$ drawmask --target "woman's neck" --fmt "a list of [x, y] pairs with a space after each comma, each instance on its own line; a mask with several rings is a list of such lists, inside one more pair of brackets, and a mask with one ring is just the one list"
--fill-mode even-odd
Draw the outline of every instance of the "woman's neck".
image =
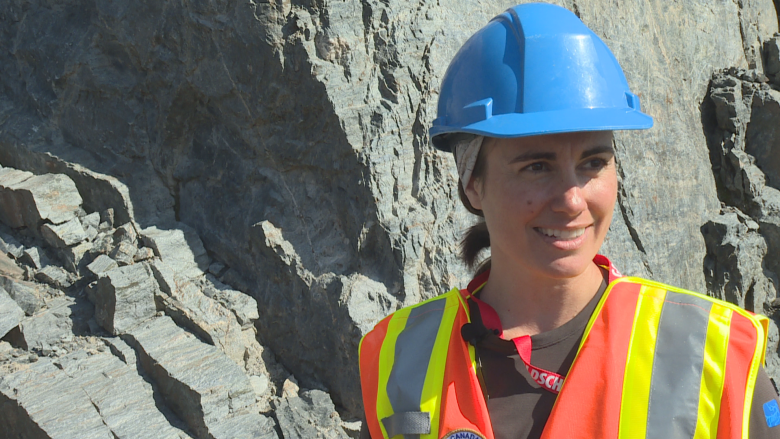
[[494, 308], [497, 312], [503, 326], [504, 338], [508, 339], [526, 335], [533, 335], [554, 329], [566, 323], [582, 311], [598, 291], [603, 280], [603, 276], [598, 266], [592, 264], [581, 274], [573, 278], [559, 279], [536, 275], [515, 266], [509, 267], [496, 260], [491, 262], [491, 272], [488, 280], [480, 294], [480, 299]]

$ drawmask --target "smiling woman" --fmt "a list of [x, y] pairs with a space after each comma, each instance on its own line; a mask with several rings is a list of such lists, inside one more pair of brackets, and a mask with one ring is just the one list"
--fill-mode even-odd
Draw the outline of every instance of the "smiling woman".
[[[484, 175], [472, 175], [464, 190], [471, 207], [482, 212], [491, 240], [491, 275], [481, 294], [482, 300], [494, 306], [505, 326], [516, 328], [511, 333], [544, 331], [560, 326], [578, 313], [591, 298], [602, 282], [601, 270], [592, 262], [608, 231], [617, 194], [617, 179], [611, 131], [600, 131], [499, 139], [491, 138], [482, 148], [479, 160], [484, 162]], [[561, 288], [562, 282], [574, 285], [574, 291], [566, 291]], [[517, 284], [527, 285], [524, 289], [514, 288]], [[539, 296], [536, 291], [552, 291]], [[522, 303], [522, 307], [508, 302]]]
[[623, 276], [599, 251], [610, 225], [618, 188], [612, 131], [651, 128], [653, 119], [641, 112], [638, 98], [630, 90], [619, 64], [604, 43], [571, 12], [558, 6], [535, 3], [513, 7], [492, 20], [465, 43], [451, 63], [442, 83], [438, 113], [430, 130], [433, 146], [456, 155], [460, 197], [467, 210], [483, 218], [463, 237], [463, 260], [474, 269], [480, 251], [490, 247], [491, 257], [477, 268], [472, 283], [388, 316], [363, 338], [360, 349], [361, 380], [366, 416], [362, 438], [482, 438], [729, 438], [780, 437], [780, 412], [773, 387], [763, 369], [768, 319], [706, 296], [648, 280]]

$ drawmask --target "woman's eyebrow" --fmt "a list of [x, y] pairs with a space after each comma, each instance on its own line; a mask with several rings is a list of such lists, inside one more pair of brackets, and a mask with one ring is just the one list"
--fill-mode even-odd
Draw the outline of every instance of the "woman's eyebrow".
[[614, 149], [611, 145], [609, 146], [597, 146], [586, 150], [582, 152], [581, 158], [585, 158], [591, 156], [604, 153], [609, 153], [614, 155]]
[[528, 161], [539, 160], [551, 160], [551, 161], [556, 159], [556, 153], [552, 152], [534, 152], [533, 151], [529, 152], [523, 153], [515, 157], [509, 162], [510, 164], [515, 163]]

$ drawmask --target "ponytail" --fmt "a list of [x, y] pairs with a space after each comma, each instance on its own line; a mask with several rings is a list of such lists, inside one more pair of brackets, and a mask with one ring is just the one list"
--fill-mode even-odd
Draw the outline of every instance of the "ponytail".
[[[490, 258], [487, 258], [480, 263], [479, 258], [482, 251], [490, 248], [490, 235], [482, 211], [473, 207], [465, 193], [463, 186], [463, 182], [459, 179], [458, 184], [458, 194], [461, 202], [469, 212], [480, 217], [477, 223], [469, 228], [465, 233], [461, 241], [461, 259], [469, 269], [474, 271], [477, 275], [482, 273], [490, 268]], [[485, 137], [479, 152], [470, 177], [471, 180], [484, 178], [486, 173], [486, 152], [491, 146], [492, 141], [496, 139], [489, 137]], [[459, 134], [461, 137], [453, 137], [453, 139], [463, 141], [470, 141], [470, 138], [465, 136], [475, 136], [471, 135]]]

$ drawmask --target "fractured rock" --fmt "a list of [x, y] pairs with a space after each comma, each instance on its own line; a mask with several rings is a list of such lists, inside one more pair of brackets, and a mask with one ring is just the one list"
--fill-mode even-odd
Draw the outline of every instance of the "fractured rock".
[[137, 239], [138, 235], [132, 223], [126, 223], [116, 229], [113, 235], [114, 243], [117, 244], [122, 242], [126, 242], [135, 246]]
[[268, 377], [264, 375], [256, 376], [258, 375], [250, 376], [250, 383], [255, 392], [257, 400], [260, 400], [268, 396], [270, 388], [270, 382]]
[[92, 241], [96, 238], [99, 233], [99, 229], [90, 225], [84, 227], [85, 233], [87, 240], [91, 242]]
[[2, 338], [12, 329], [18, 326], [24, 316], [24, 312], [13, 300], [1, 286], [0, 289], [0, 338]]
[[64, 174], [51, 174], [28, 176], [15, 172], [9, 168], [2, 168], [4, 174], [0, 176], [0, 200], [2, 200], [5, 213], [0, 218], [4, 222], [12, 228], [27, 227], [36, 230], [41, 222], [48, 221], [56, 225], [61, 224], [76, 217], [82, 203], [82, 199], [73, 181]]
[[24, 279], [25, 272], [24, 269], [19, 267], [6, 253], [0, 252], [0, 275], [8, 277], [13, 279], [20, 280]]
[[67, 288], [72, 285], [72, 281], [67, 271], [59, 267], [52, 265], [48, 265], [37, 272], [35, 278], [40, 281], [59, 289]]
[[44, 303], [43, 299], [45, 295], [45, 290], [41, 287], [33, 283], [16, 280], [4, 276], [0, 276], [0, 285], [28, 316], [32, 315], [42, 308]]
[[756, 164], [767, 176], [769, 185], [780, 190], [780, 91], [770, 90], [757, 91], [753, 96], [751, 114], [745, 135], [745, 152], [755, 157]]
[[328, 394], [319, 390], [309, 390], [302, 393], [298, 396], [283, 398], [276, 404], [276, 416], [285, 439], [303, 439], [314, 438], [339, 439], [349, 439], [341, 426], [341, 420]]
[[87, 239], [85, 232], [78, 218], [75, 217], [70, 220], [59, 225], [49, 224], [44, 224], [41, 228], [41, 233], [44, 239], [52, 246], [58, 248], [65, 248], [79, 243]]
[[192, 430], [198, 437], [275, 437], [261, 431], [269, 425], [267, 420], [256, 412], [254, 391], [248, 378], [238, 366], [215, 347], [201, 342], [197, 338], [178, 327], [169, 317], [163, 316], [148, 321], [132, 329], [123, 337], [136, 351], [145, 370], [158, 384], [165, 400], [173, 410]]
[[112, 259], [108, 256], [101, 254], [96, 258], [89, 264], [87, 265], [87, 269], [91, 272], [96, 276], [99, 277], [103, 275], [107, 272], [113, 269], [118, 267], [118, 264]]
[[780, 36], [776, 36], [766, 41], [764, 45], [764, 52], [766, 59], [764, 67], [765, 73], [770, 76], [776, 75], [780, 75]]
[[139, 375], [134, 362], [127, 363], [112, 355], [106, 353], [88, 356], [85, 351], [79, 351], [58, 359], [55, 363], [71, 378], [73, 386], [81, 389], [86, 394], [106, 425], [111, 431], [115, 438], [189, 438], [190, 436], [180, 429], [173, 426], [155, 404], [152, 386]]
[[35, 247], [24, 249], [24, 252], [19, 260], [24, 263], [36, 269], [41, 269], [43, 265], [42, 264], [39, 250]]
[[153, 259], [155, 255], [154, 254], [153, 250], [147, 247], [139, 248], [133, 257], [133, 261], [138, 262]]
[[96, 230], [98, 229], [100, 222], [100, 214], [97, 212], [93, 212], [84, 216], [81, 221], [85, 228], [90, 227], [94, 228]]
[[257, 301], [249, 295], [231, 289], [217, 280], [212, 275], [207, 275], [208, 282], [202, 291], [205, 295], [217, 301], [228, 309], [233, 312], [237, 319], [239, 324], [243, 327], [251, 326], [259, 317]]
[[0, 375], [0, 422], [7, 437], [21, 437], [34, 439], [63, 438], [115, 439], [115, 437], [104, 423], [89, 397], [80, 387], [74, 386], [71, 378], [48, 359], [44, 359], [33, 364], [26, 368], [7, 375]]
[[128, 241], [120, 241], [118, 245], [111, 251], [110, 256], [113, 259], [121, 266], [131, 265], [134, 261], [134, 257], [137, 252], [137, 249], [135, 245]]
[[136, 365], [137, 357], [133, 348], [131, 347], [119, 337], [102, 337], [103, 340], [109, 348], [112, 353], [128, 365]]
[[221, 422], [215, 422], [210, 428], [211, 435], [215, 438], [226, 438], [224, 439], [243, 437], [259, 439], [279, 439], [275, 429], [275, 423], [272, 418], [266, 416], [253, 413], [247, 413], [226, 419]]
[[[100, 223], [99, 227], [100, 231], [107, 230], [114, 227], [114, 220], [115, 216], [113, 207], [100, 212]], [[101, 225], [105, 224], [105, 226]]]
[[[508, 6], [506, 2], [384, 2], [239, 2], [227, 9], [219, 2], [199, 2], [195, 13], [184, 3], [127, 2], [128, 7], [106, 11], [105, 2], [64, 3], [61, 8], [35, 8], [34, 15], [8, 1], [2, 25], [4, 38], [2, 89], [4, 138], [13, 139], [0, 145], [0, 161], [40, 170], [57, 165], [75, 174], [76, 163], [122, 179], [132, 192], [139, 224], [165, 224], [160, 218], [179, 218], [198, 228], [213, 254], [247, 279], [248, 288], [230, 281], [234, 288], [253, 294], [262, 305], [257, 324], [270, 344], [303, 382], [314, 378], [332, 389], [340, 404], [352, 412], [360, 411], [356, 355], [359, 336], [386, 313], [463, 284], [468, 274], [457, 261], [457, 241], [471, 220], [457, 202], [457, 181], [450, 156], [433, 152], [425, 129], [434, 117], [438, 85], [450, 59], [470, 34]], [[697, 110], [711, 72], [735, 61], [747, 68], [759, 67], [747, 51], [778, 28], [772, 0], [725, 2], [665, 2], [625, 1], [617, 9], [611, 1], [576, 1], [583, 20], [610, 44], [647, 112], [654, 115], [663, 129], [616, 133], [615, 142], [624, 175], [613, 243], [609, 254], [619, 265], [643, 268], [657, 280], [694, 290], [706, 289], [702, 263], [707, 248], [698, 228], [720, 207]], [[277, 225], [298, 255], [300, 268], [265, 252], [249, 226], [265, 219]], [[354, 274], [371, 280], [364, 289], [347, 287]], [[157, 44], [171, 36], [169, 15], [177, 17], [173, 44]], [[218, 42], [204, 37], [204, 31], [219, 34]]]
[[769, 313], [771, 309], [764, 309], [765, 304], [771, 302], [776, 296], [776, 289], [771, 279], [775, 276], [763, 267], [763, 259], [767, 251], [766, 241], [758, 232], [758, 224], [748, 217], [735, 209], [730, 209], [724, 213], [706, 223], [702, 228], [708, 252], [705, 261], [705, 272], [708, 283], [708, 289], [715, 297], [738, 305], [750, 311], [760, 313]]
[[11, 168], [0, 168], [0, 221], [12, 228], [20, 228], [26, 225], [22, 214], [23, 210], [19, 198], [16, 193], [12, 188], [16, 185], [32, 177], [32, 173]]
[[124, 267], [120, 267], [109, 270], [99, 279], [94, 293], [95, 297], [95, 317], [97, 322], [110, 333], [114, 335], [121, 334], [143, 321], [156, 315], [155, 294], [158, 290], [158, 286], [149, 268], [144, 264], [136, 264]]
[[97, 236], [93, 243], [93, 253], [108, 255], [112, 251], [114, 247], [113, 241], [113, 237], [106, 233], [101, 232]]
[[297, 397], [300, 389], [299, 385], [297, 381], [293, 375], [290, 375], [284, 382], [282, 386], [282, 392], [281, 396], [284, 398], [288, 398]]
[[181, 224], [181, 229], [162, 230], [155, 227], [150, 227], [140, 232], [146, 247], [150, 247], [177, 275], [183, 278], [190, 278], [202, 275], [202, 271], [208, 268], [209, 259], [201, 240], [195, 231]]
[[44, 359], [10, 374], [0, 377], [0, 418], [6, 435], [10, 437], [41, 438], [94, 438], [117, 439], [144, 438], [190, 438], [185, 432], [173, 426], [156, 406], [151, 387], [137, 372], [136, 368], [125, 364], [108, 352], [91, 355], [81, 350], [55, 360]]
[[[245, 353], [247, 348], [241, 326], [234, 315], [227, 309], [214, 300], [203, 294], [197, 285], [189, 281], [179, 281], [169, 294], [159, 294], [159, 299], [167, 314], [178, 324], [187, 328], [208, 342], [216, 346], [237, 364], [243, 365]], [[156, 260], [153, 266], [156, 274], [163, 263]]]
[[0, 252], [10, 255], [17, 259], [22, 257], [25, 249], [23, 245], [17, 240], [12, 236], [4, 233], [0, 233]]
[[72, 338], [75, 332], [81, 332], [86, 330], [87, 320], [92, 316], [93, 308], [89, 303], [77, 302], [72, 298], [65, 295], [52, 300], [44, 311], [22, 320], [18, 328], [9, 332], [7, 339], [15, 346], [28, 350], [32, 349], [49, 350], [55, 345], [62, 341]]
[[80, 267], [85, 263], [89, 261], [89, 255], [93, 249], [93, 244], [88, 241], [84, 241], [79, 244], [62, 249], [59, 251], [61, 258], [65, 264], [66, 268], [72, 272], [77, 273]]

